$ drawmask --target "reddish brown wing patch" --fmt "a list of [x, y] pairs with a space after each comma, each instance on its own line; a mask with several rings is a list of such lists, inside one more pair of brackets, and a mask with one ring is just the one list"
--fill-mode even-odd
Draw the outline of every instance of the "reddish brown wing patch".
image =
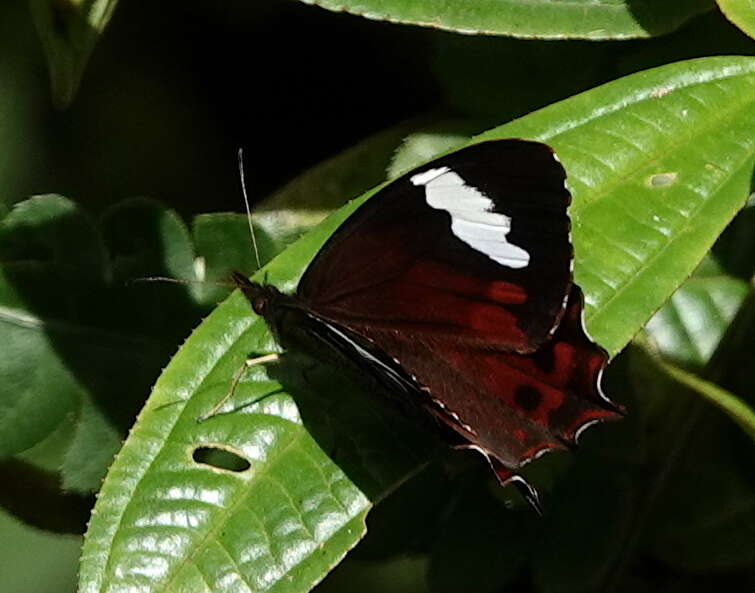
[[588, 338], [581, 324], [582, 301], [581, 290], [573, 286], [564, 317], [551, 339], [535, 352], [526, 355], [485, 348], [460, 347], [457, 343], [421, 334], [409, 335], [386, 331], [368, 326], [359, 326], [350, 328], [370, 338], [379, 348], [392, 353], [403, 367], [428, 389], [428, 400], [425, 405], [432, 414], [454, 430], [464, 439], [466, 447], [477, 449], [495, 459], [503, 467], [496, 470], [501, 478], [547, 450], [566, 448], [574, 443], [581, 429], [594, 422], [620, 418], [622, 411], [602, 394], [599, 383], [601, 373], [607, 361], [607, 354]]

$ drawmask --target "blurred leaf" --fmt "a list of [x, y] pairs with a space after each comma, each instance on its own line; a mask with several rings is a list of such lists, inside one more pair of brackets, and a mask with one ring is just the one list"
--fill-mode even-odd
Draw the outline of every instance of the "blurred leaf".
[[367, 534], [348, 558], [359, 561], [364, 560], [386, 559], [391, 556], [422, 553], [436, 540], [438, 523], [448, 502], [449, 490], [453, 485], [439, 463], [431, 463], [423, 470], [403, 484], [388, 497], [383, 499], [370, 512], [367, 523]]
[[47, 58], [53, 99], [57, 108], [65, 108], [72, 102], [80, 83], [85, 67], [97, 41], [107, 25], [117, 4], [117, 0], [29, 0], [36, 27]]
[[751, 37], [755, 39], [755, 0], [717, 0], [718, 5], [721, 10], [728, 19], [743, 31]]
[[661, 368], [679, 384], [701, 396], [720, 408], [730, 416], [755, 442], [755, 410], [746, 404], [742, 399], [710, 382], [700, 378], [673, 365], [660, 362]]
[[100, 221], [100, 229], [110, 257], [112, 289], [109, 293], [109, 311], [120, 312], [107, 322], [116, 327], [164, 342], [166, 348], [174, 349], [176, 344], [193, 326], [201, 312], [196, 295], [202, 288], [192, 283], [184, 285], [158, 283], [144, 284], [139, 279], [155, 276], [187, 281], [195, 280], [195, 251], [188, 228], [175, 211], [168, 209], [157, 201], [144, 198], [135, 198], [120, 202], [106, 210]]
[[628, 529], [632, 522], [635, 486], [624, 472], [615, 467], [608, 468], [596, 475], [596, 466], [585, 462], [581, 455], [579, 464], [560, 485], [558, 491], [554, 493], [554, 506], [550, 509], [538, 541], [533, 551], [533, 578], [539, 591], [543, 593], [575, 593], [608, 590], [604, 583], [624, 556]]
[[601, 45], [601, 51], [595, 51], [595, 45], [588, 41], [553, 41], [547, 42], [496, 37], [437, 34], [433, 38], [432, 68], [451, 105], [460, 113], [489, 121], [491, 125], [516, 118], [587, 89], [609, 81], [613, 77], [608, 66], [619, 51], [627, 51], [621, 43], [606, 43]]
[[0, 255], [2, 263], [20, 266], [35, 264], [44, 266], [50, 275], [59, 268], [67, 275], [75, 275], [77, 280], [89, 283], [101, 283], [106, 270], [106, 256], [104, 246], [92, 220], [71, 201], [61, 196], [48, 195], [34, 197], [15, 205], [2, 222], [0, 238]]
[[617, 55], [617, 74], [625, 75], [657, 66], [682, 60], [711, 56], [744, 55], [755, 55], [755, 47], [750, 39], [723, 17], [718, 10], [712, 10], [694, 18], [681, 29], [669, 35], [651, 39], [635, 44], [619, 44], [621, 48]]
[[463, 482], [451, 498], [454, 508], [446, 513], [439, 525], [437, 535], [432, 543], [429, 577], [432, 592], [447, 593], [462, 591], [485, 593], [502, 590], [513, 581], [523, 566], [531, 550], [535, 533], [533, 527], [540, 520], [528, 507], [519, 512], [510, 512], [492, 495], [486, 484], [498, 489], [498, 484], [492, 484], [487, 474], [484, 480], [471, 480]]
[[4, 346], [0, 372], [3, 380], [0, 384], [0, 456], [4, 457], [25, 450], [43, 439], [63, 423], [78, 406], [85, 389], [57, 354], [49, 333], [70, 333], [79, 336], [87, 330], [76, 322], [80, 313], [76, 304], [70, 302], [66, 289], [73, 284], [79, 292], [91, 290], [103, 278], [104, 250], [93, 223], [69, 201], [57, 196], [41, 196], [19, 204], [0, 222], [0, 338]]
[[40, 54], [39, 44], [29, 17], [29, 8], [26, 2], [3, 2], [0, 8], [0, 52], [4, 58], [0, 62], [0, 111], [2, 118], [0, 129], [0, 153], [3, 157], [0, 161], [0, 218], [4, 217], [12, 203], [29, 194], [29, 187], [37, 188], [44, 187], [43, 174], [51, 168], [48, 161], [49, 147], [41, 143], [40, 138], [50, 131], [50, 123], [48, 118], [40, 116], [41, 108], [49, 106], [49, 90], [41, 81], [35, 58]]
[[471, 122], [463, 120], [445, 120], [413, 131], [404, 138], [400, 146], [396, 149], [389, 167], [387, 177], [390, 179], [398, 177], [402, 174], [442, 153], [451, 151], [455, 147], [461, 146], [474, 134], [480, 131], [480, 127]]
[[706, 0], [681, 0], [674, 3], [623, 0], [597, 3], [591, 0], [575, 0], [571, 2], [553, 2], [549, 0], [536, 0], [524, 3], [513, 0], [469, 0], [463, 3], [445, 3], [440, 6], [428, 0], [409, 1], [393, 0], [301, 0], [308, 4], [314, 4], [333, 11], [344, 11], [367, 18], [443, 29], [468, 34], [494, 34], [518, 37], [553, 39], [575, 38], [596, 39], [620, 39], [658, 35], [674, 30], [692, 16], [710, 9], [713, 2]]
[[[165, 370], [104, 483], [85, 544], [81, 574], [82, 592], [137, 586], [146, 591], [216, 588], [243, 581], [251, 588], [303, 592], [320, 580], [363, 534], [363, 520], [371, 501], [386, 495], [421, 466], [428, 454], [405, 436], [396, 436], [400, 421], [383, 421], [356, 398], [356, 391], [329, 372], [325, 387], [308, 397], [306, 365], [287, 363], [251, 372], [222, 413], [199, 425], [196, 420], [226, 393], [231, 378], [248, 354], [275, 351], [272, 335], [237, 293], [216, 309], [190, 337]], [[574, 196], [572, 216], [577, 257], [576, 276], [588, 297], [587, 324], [597, 340], [615, 354], [694, 268], [745, 199], [752, 175], [753, 137], [752, 105], [755, 98], [755, 59], [713, 58], [668, 66], [610, 83], [484, 134], [477, 140], [515, 136], [550, 141], [566, 166]], [[256, 274], [285, 292], [293, 290], [305, 266], [329, 236], [373, 191], [333, 214]], [[235, 452], [252, 465], [246, 472], [230, 473], [194, 463], [191, 452], [210, 443]], [[622, 517], [619, 500], [611, 511]]]
[[[755, 550], [751, 544], [755, 535], [755, 482], [752, 478], [752, 442], [723, 415], [698, 399], [683, 412], [694, 421], [689, 436], [685, 441], [684, 452], [666, 477], [663, 496], [658, 498], [647, 521], [648, 532], [645, 536], [645, 545], [659, 558], [674, 567], [694, 573], [728, 570], [738, 567], [751, 567], [755, 559]], [[680, 434], [668, 432], [669, 447], [675, 447]], [[676, 387], [675, 397], [680, 397], [683, 389]]]
[[[176, 216], [155, 203], [142, 200], [128, 202], [106, 213], [103, 225], [99, 227], [72, 202], [59, 196], [40, 196], [17, 204], [0, 224], [0, 338], [5, 345], [2, 367], [0, 447], [3, 457], [33, 448], [23, 459], [49, 469], [61, 470], [64, 489], [86, 492], [96, 489], [161, 364], [200, 315], [184, 286], [125, 287], [123, 281], [136, 275], [169, 274], [183, 277], [192, 273], [193, 253], [185, 227]], [[54, 461], [43, 444], [49, 437], [55, 441]], [[114, 286], [107, 281], [115, 275]]]
[[[47, 321], [28, 314], [25, 310], [3, 304], [0, 310], [0, 335], [3, 345], [3, 355], [0, 359], [0, 374], [3, 378], [0, 388], [0, 457], [5, 457], [25, 450], [42, 440], [67, 420], [69, 414], [75, 409], [83, 394], [82, 387], [58, 359], [46, 336], [43, 328]], [[4, 276], [0, 281], [0, 295], [4, 301], [10, 291], [8, 280]]]
[[[645, 506], [647, 519], [636, 526], [634, 539], [639, 540], [657, 556], [677, 569], [697, 572], [749, 566], [753, 559], [750, 548], [742, 543], [753, 536], [747, 526], [755, 524], [755, 484], [751, 476], [752, 441], [746, 435], [752, 437], [755, 414], [743, 399], [707, 380], [697, 377], [661, 360], [646, 344], [645, 352], [636, 351], [633, 377], [644, 400], [654, 403], [648, 410], [661, 430], [651, 454], [659, 460], [660, 469], [652, 479], [645, 479], [649, 494]], [[748, 348], [747, 341], [752, 335], [751, 299], [747, 299], [733, 320], [714, 318], [710, 320], [712, 332], [718, 334], [728, 325], [727, 331], [701, 371], [705, 377], [719, 377], [734, 387], [727, 369], [737, 360], [730, 354]], [[746, 430], [737, 430], [719, 410], [724, 412]], [[744, 388], [749, 393], [752, 382], [751, 378]], [[697, 336], [690, 334], [689, 339], [693, 343]]]
[[755, 196], [751, 196], [746, 206], [732, 222], [714, 246], [713, 253], [717, 261], [728, 274], [748, 281], [755, 276], [755, 235], [752, 231], [755, 226]]
[[427, 559], [423, 556], [404, 555], [381, 561], [352, 561], [348, 560], [337, 567], [317, 589], [318, 593], [352, 593], [356, 591], [363, 593], [386, 593], [390, 591], [399, 591], [403, 593], [431, 593], [426, 581]]
[[73, 438], [65, 451], [65, 457], [60, 469], [62, 480], [62, 490], [69, 492], [97, 492], [115, 455], [122, 444], [123, 436], [120, 430], [92, 400], [88, 394], [83, 399], [79, 413], [74, 424]]
[[80, 534], [84, 531], [94, 499], [93, 495], [62, 494], [57, 475], [36, 468], [30, 464], [15, 460], [0, 461], [0, 474], [4, 487], [0, 493], [0, 506], [30, 525], [58, 533], [69, 533]]
[[[233, 287], [230, 274], [234, 269], [249, 275], [258, 268], [251, 240], [248, 218], [245, 214], [223, 213], [197, 215], [192, 222], [192, 235], [198, 256], [195, 268], [197, 281], [209, 283], [198, 285], [200, 301], [208, 304], [222, 300], [229, 294]], [[259, 227], [254, 220], [256, 242], [259, 250], [260, 260], [263, 265], [282, 250], [283, 246], [279, 244]], [[221, 285], [213, 285], [214, 281]]]
[[3, 553], [0, 557], [0, 571], [3, 587], [6, 591], [15, 591], [27, 593], [74, 593], [76, 589], [76, 564], [80, 551], [82, 540], [81, 536], [50, 534], [24, 524], [0, 510], [0, 532], [3, 536]]
[[687, 281], [653, 317], [648, 323], [646, 328], [663, 355], [670, 360], [689, 368], [702, 368], [708, 361], [718, 345], [720, 340], [742, 303], [748, 291], [747, 283], [724, 275], [718, 276], [694, 277]]
[[135, 198], [120, 202], [106, 210], [100, 224], [112, 261], [113, 277], [117, 282], [134, 280], [139, 274], [156, 273], [160, 272], [175, 278], [187, 280], [193, 279], [194, 255], [189, 233], [184, 223], [174, 211], [167, 209], [157, 201], [144, 198]]

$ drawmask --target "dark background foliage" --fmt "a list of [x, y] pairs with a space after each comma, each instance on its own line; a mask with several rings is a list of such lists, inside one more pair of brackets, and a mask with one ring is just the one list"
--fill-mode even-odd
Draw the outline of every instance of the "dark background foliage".
[[[691, 20], [676, 32], [654, 39], [622, 41], [544, 41], [472, 36], [366, 20], [293, 2], [195, 2], [135, 0], [121, 3], [92, 56], [75, 101], [64, 111], [52, 107], [44, 56], [25, 1], [11, 0], [0, 5], [0, 212], [36, 194], [56, 193], [74, 200], [82, 209], [66, 215], [64, 236], [81, 243], [66, 256], [69, 267], [23, 285], [27, 302], [78, 299], [81, 315], [109, 330], [133, 326], [152, 339], [139, 362], [108, 359], [93, 361], [71, 344], [54, 344], [82, 384], [96, 392], [101, 381], [119, 385], [114, 401], [96, 404], [109, 419], [102, 442], [114, 443], [125, 435], [163, 365], [221, 294], [210, 292], [197, 299], [167, 288], [158, 298], [170, 304], [170, 319], [155, 314], [152, 299], [88, 283], [98, 265], [93, 245], [105, 240], [117, 279], [125, 280], [156, 269], [132, 250], [133, 232], [143, 233], [144, 242], [156, 241], [164, 212], [154, 202], [121, 202], [138, 196], [156, 199], [189, 221], [195, 214], [242, 210], [235, 156], [239, 146], [246, 150], [248, 185], [252, 201], [261, 201], [306, 170], [381, 131], [439, 127], [452, 136], [481, 131], [626, 74], [691, 57], [754, 53], [753, 42], [713, 10]], [[607, 380], [619, 399], [630, 405], [649, 384], [658, 392], [659, 416], [642, 409], [615, 432], [651, 434], [634, 461], [631, 485], [625, 475], [604, 475], [604, 490], [567, 515], [574, 526], [507, 511], [476, 465], [430, 466], [370, 515], [370, 535], [321, 586], [322, 590], [405, 591], [556, 591], [598, 591], [688, 591], [751, 590], [755, 585], [753, 531], [740, 523], [753, 520], [752, 443], [731, 420], [666, 378], [647, 377], [646, 352], [638, 348], [618, 358]], [[54, 438], [37, 457], [9, 456], [2, 464], [2, 490], [0, 588], [36, 592], [73, 590], [81, 537], [96, 483], [109, 460], [93, 461], [94, 470], [58, 472]], [[752, 318], [737, 321], [737, 330], [726, 333], [734, 345], [719, 359], [695, 358], [671, 345], [662, 354], [739, 394], [752, 396], [751, 350]], [[739, 281], [752, 276], [751, 207], [717, 245], [715, 263]], [[631, 547], [609, 571], [600, 567], [580, 580], [567, 570], [584, 559], [579, 543], [543, 535], [583, 533], [600, 550]], [[626, 543], [628, 513], [611, 499], [630, 506], [638, 482], [663, 483], [639, 518], [646, 527]], [[687, 537], [683, 523], [698, 511], [688, 499], [707, 500], [709, 505], [733, 505], [731, 514], [715, 515], [715, 525], [695, 524]], [[721, 489], [699, 490], [693, 462], [678, 463], [676, 456], [720, 468]], [[581, 482], [578, 468], [552, 499], [578, 498]], [[382, 180], [376, 175], [367, 168], [342, 201]], [[665, 423], [690, 433], [678, 451], [663, 435]], [[563, 570], [564, 582], [538, 571], [542, 557]], [[192, 264], [176, 260], [168, 271], [180, 277]], [[744, 295], [735, 289], [737, 305], [720, 326], [723, 335]], [[202, 251], [199, 236], [215, 247], [210, 231], [191, 237]], [[521, 542], [517, 553], [497, 545], [500, 541]], [[46, 245], [43, 237], [29, 236], [25, 245]], [[234, 253], [249, 270], [255, 268], [250, 258]], [[247, 250], [242, 225], [238, 249]], [[684, 308], [665, 313], [684, 316]]]

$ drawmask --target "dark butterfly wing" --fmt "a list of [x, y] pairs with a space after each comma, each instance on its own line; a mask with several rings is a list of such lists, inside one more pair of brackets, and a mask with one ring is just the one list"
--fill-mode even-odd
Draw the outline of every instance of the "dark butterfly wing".
[[355, 212], [326, 243], [307, 270], [297, 289], [302, 302], [323, 318], [355, 328], [358, 333], [365, 327], [452, 338], [460, 348], [468, 345], [519, 352], [532, 352], [545, 342], [559, 322], [571, 284], [571, 249], [567, 208], [571, 198], [565, 187], [565, 172], [547, 145], [521, 140], [499, 140], [477, 144], [431, 162], [387, 185]]
[[424, 404], [428, 411], [461, 436], [461, 447], [477, 449], [493, 460], [501, 481], [506, 481], [517, 468], [548, 450], [563, 449], [575, 443], [580, 432], [591, 423], [621, 417], [620, 409], [603, 395], [600, 389], [600, 376], [607, 361], [607, 354], [592, 342], [586, 334], [581, 322], [582, 296], [578, 287], [573, 285], [564, 317], [551, 339], [536, 352], [528, 355], [463, 346], [451, 340], [418, 334], [397, 333], [378, 327], [360, 328], [359, 332], [382, 351], [391, 353], [404, 369], [411, 374], [425, 395]]
[[[240, 283], [253, 306], [281, 336], [306, 333], [306, 339], [338, 353], [417, 404], [457, 434], [459, 446], [483, 452], [503, 483], [515, 478], [517, 468], [546, 451], [570, 446], [589, 423], [618, 417], [622, 412], [601, 394], [599, 383], [608, 356], [589, 339], [582, 326], [582, 293], [571, 281], [571, 248], [564, 171], [547, 145], [520, 140], [499, 140], [474, 145], [420, 167], [383, 188], [355, 212], [325, 244], [301, 279], [296, 298], [284, 296], [271, 287]], [[286, 310], [297, 313], [297, 327], [284, 330]], [[537, 495], [528, 487], [524, 494], [536, 505]]]

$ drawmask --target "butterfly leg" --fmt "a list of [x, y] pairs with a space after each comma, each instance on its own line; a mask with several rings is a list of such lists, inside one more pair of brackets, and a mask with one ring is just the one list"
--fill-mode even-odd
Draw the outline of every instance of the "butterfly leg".
[[216, 415], [222, 407], [234, 394], [237, 386], [243, 376], [248, 369], [254, 366], [277, 362], [279, 359], [279, 354], [275, 353], [271, 353], [255, 357], [247, 358], [235, 373], [231, 383], [227, 392], [208, 412], [198, 417], [197, 422], [200, 423]]

